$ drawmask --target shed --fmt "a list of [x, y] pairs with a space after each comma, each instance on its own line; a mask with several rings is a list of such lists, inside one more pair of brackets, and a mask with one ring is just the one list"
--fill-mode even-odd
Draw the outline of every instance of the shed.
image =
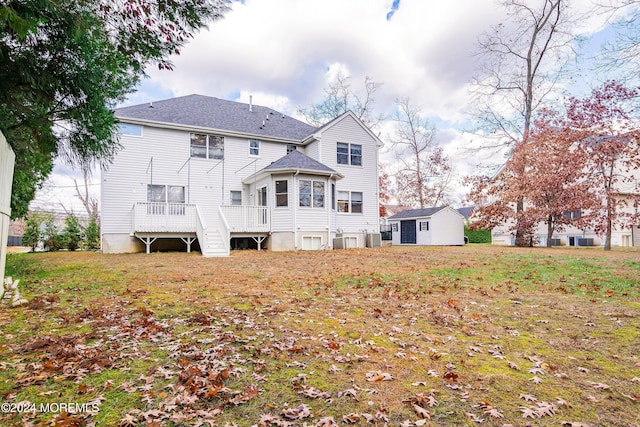
[[388, 219], [392, 232], [392, 245], [464, 245], [464, 216], [456, 210], [448, 206], [406, 210], [392, 216]]

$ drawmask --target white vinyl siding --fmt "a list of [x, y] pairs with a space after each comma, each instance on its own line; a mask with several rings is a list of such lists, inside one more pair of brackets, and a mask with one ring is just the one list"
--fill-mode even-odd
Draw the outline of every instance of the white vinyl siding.
[[[379, 232], [378, 185], [378, 173], [377, 169], [378, 159], [378, 149], [376, 139], [351, 116], [347, 114], [339, 120], [322, 130], [320, 141], [321, 147], [315, 148], [313, 143], [306, 147], [309, 153], [314, 148], [321, 156], [318, 160], [341, 174], [345, 177], [336, 182], [336, 194], [341, 191], [358, 192], [362, 193], [362, 213], [356, 214], [341, 214], [339, 208], [335, 211], [332, 221], [332, 230], [341, 229], [346, 233], [350, 232], [357, 233], [364, 229], [373, 232]], [[348, 164], [338, 164], [337, 159], [337, 142], [352, 144], [361, 146], [361, 166], [354, 167]]]

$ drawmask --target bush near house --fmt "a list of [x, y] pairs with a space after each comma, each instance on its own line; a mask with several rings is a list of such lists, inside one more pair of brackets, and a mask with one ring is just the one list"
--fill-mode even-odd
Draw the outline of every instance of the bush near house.
[[78, 221], [74, 214], [69, 214], [65, 219], [65, 225], [62, 233], [62, 237], [63, 243], [66, 248], [71, 251], [75, 251], [79, 246], [82, 240], [82, 232]]
[[464, 230], [464, 234], [468, 239], [468, 243], [492, 243], [491, 235], [491, 231], [482, 229], [471, 229], [465, 224]]
[[91, 217], [89, 222], [84, 232], [84, 250], [96, 250], [100, 248], [100, 233], [98, 221], [95, 217]]

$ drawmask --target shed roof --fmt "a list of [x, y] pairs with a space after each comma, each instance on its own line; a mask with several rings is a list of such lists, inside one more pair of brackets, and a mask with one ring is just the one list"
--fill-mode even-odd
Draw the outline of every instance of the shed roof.
[[419, 209], [415, 209], [405, 210], [398, 213], [388, 218], [391, 219], [401, 219], [412, 218], [429, 217], [442, 210], [446, 208], [446, 206], [442, 206], [438, 207], [435, 207]]
[[123, 120], [131, 119], [190, 126], [242, 133], [250, 135], [288, 139], [296, 141], [301, 141], [314, 132], [316, 128], [270, 108], [261, 106], [229, 101], [213, 97], [194, 94], [165, 100], [120, 108], [115, 110], [116, 117]]

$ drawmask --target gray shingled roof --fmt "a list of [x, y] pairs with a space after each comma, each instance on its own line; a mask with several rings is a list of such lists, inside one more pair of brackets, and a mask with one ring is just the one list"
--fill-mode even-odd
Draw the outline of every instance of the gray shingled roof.
[[306, 155], [299, 151], [295, 150], [289, 153], [285, 156], [275, 161], [263, 169], [265, 171], [286, 169], [291, 170], [296, 169], [312, 171], [319, 171], [338, 174], [338, 172], [318, 161]]
[[465, 219], [469, 219], [475, 208], [475, 206], [469, 206], [471, 207], [466, 207], [458, 208], [457, 211], [462, 214], [465, 218]]
[[412, 218], [429, 217], [443, 209], [445, 209], [445, 206], [438, 207], [434, 207], [421, 209], [412, 209], [403, 211], [396, 214], [387, 219], [399, 219]]
[[116, 109], [114, 114], [121, 119], [138, 119], [158, 122], [200, 127], [267, 137], [281, 138], [299, 141], [305, 138], [314, 132], [316, 128], [272, 109], [263, 106], [253, 105], [250, 112], [249, 104], [239, 103], [201, 95], [190, 95], [171, 99]]

